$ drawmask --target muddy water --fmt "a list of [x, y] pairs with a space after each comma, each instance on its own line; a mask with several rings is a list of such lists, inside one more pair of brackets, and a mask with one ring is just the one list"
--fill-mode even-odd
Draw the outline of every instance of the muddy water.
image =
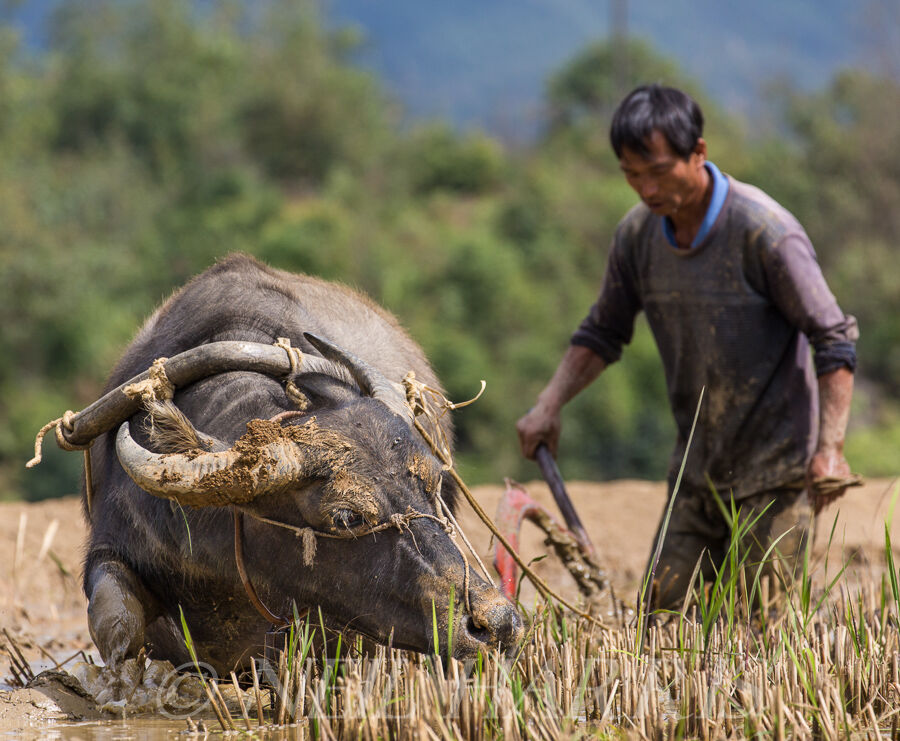
[[[137, 717], [121, 720], [85, 721], [80, 722], [64, 721], [37, 723], [12, 731], [0, 731], [0, 739], [23, 739], [27, 741], [42, 739], [65, 741], [169, 741], [176, 739], [199, 739], [207, 737], [222, 737], [215, 718], [204, 719], [202, 725], [191, 727], [184, 721], [179, 722], [151, 717]], [[304, 741], [311, 738], [306, 725], [252, 728], [252, 737], [266, 741]]]
[[[130, 739], [146, 739], [150, 740], [176, 738], [190, 729], [186, 720], [154, 715], [116, 717], [109, 713], [102, 713], [75, 694], [64, 696], [59, 687], [13, 688], [0, 685], [0, 739], [92, 739], [107, 741]], [[217, 729], [219, 724], [210, 712], [208, 719], [203, 712], [197, 716], [210, 729]]]
[[[70, 672], [50, 670], [41, 673], [23, 689], [0, 684], [0, 738], [49, 739], [94, 739], [106, 741], [141, 739], [200, 738], [223, 729], [207, 700], [204, 690], [196, 676], [179, 673], [168, 662], [148, 661], [139, 667], [133, 662], [117, 675], [91, 664], [75, 665]], [[260, 727], [256, 715], [243, 719], [233, 686], [223, 683], [219, 689], [229, 711], [234, 728], [245, 732], [252, 729], [254, 737], [269, 739], [304, 739], [308, 737], [306, 724], [274, 728]], [[255, 707], [248, 693], [242, 692], [241, 697], [246, 708]]]
[[196, 678], [178, 674], [168, 662], [130, 661], [120, 672], [114, 673], [90, 663], [75, 663], [68, 672], [52, 669], [42, 671], [23, 688], [0, 686], [0, 737], [94, 739], [161, 738], [198, 728], [199, 721], [209, 728], [217, 728], [218, 724], [208, 707], [202, 686]]
[[[193, 729], [182, 723], [147, 717], [141, 717], [123, 720], [84, 722], [56, 722], [44, 725], [39, 724], [15, 731], [4, 732], [0, 729], [0, 739], [11, 739], [63, 741], [169, 741], [176, 739], [200, 739], [208, 737], [223, 737], [217, 731], [219, 727], [215, 719], [204, 721], [208, 725]], [[305, 726], [296, 725], [276, 728], [253, 728], [251, 737], [267, 741], [303, 741], [311, 737]]]
[[0, 730], [0, 738], [67, 740], [100, 741], [124, 741], [132, 739], [143, 741], [160, 741], [179, 738], [189, 730], [184, 721], [177, 723], [173, 721], [153, 718], [134, 718], [123, 720], [76, 722], [65, 721], [31, 725], [5, 734]]
[[[223, 722], [244, 733], [250, 731], [254, 737], [266, 739], [306, 739], [309, 735], [306, 721], [299, 725], [275, 727], [260, 726], [255, 693], [251, 689], [239, 690], [227, 679], [220, 678], [214, 689], [227, 711], [223, 711], [222, 722], [208, 701], [207, 689], [213, 688], [209, 681], [201, 682], [191, 666], [175, 667], [168, 661], [128, 660], [117, 672], [90, 662], [73, 663], [65, 670], [50, 668], [40, 672], [23, 687], [0, 684], [0, 738], [51, 739], [141, 739], [198, 738], [223, 731]], [[265, 690], [258, 697], [264, 713], [268, 713], [271, 694]], [[260, 666], [260, 676], [269, 677], [270, 664]], [[266, 714], [264, 723], [272, 719]]]
[[[161, 741], [171, 739], [221, 737], [221, 727], [215, 715], [207, 708], [193, 715], [190, 719], [167, 717], [156, 714], [135, 715], [115, 718], [108, 713], [96, 718], [73, 720], [63, 709], [66, 703], [59, 703], [40, 692], [29, 689], [12, 690], [0, 685], [0, 739], [35, 739], [97, 741]], [[287, 726], [259, 726], [253, 717], [250, 725], [252, 737], [269, 741], [305, 741], [311, 737], [306, 723]], [[240, 732], [248, 733], [240, 715], [234, 717], [235, 728]]]
[[[122, 721], [109, 721], [74, 723], [59, 723], [42, 728], [37, 727], [6, 736], [0, 731], [0, 738], [14, 737], [18, 739], [48, 739], [52, 741], [160, 741], [176, 739], [199, 739], [217, 736], [221, 738], [221, 734], [190, 729], [184, 724], [179, 725], [152, 718], [136, 718]], [[305, 725], [296, 725], [277, 728], [253, 728], [252, 737], [266, 741], [304, 741], [311, 737]], [[218, 725], [211, 725], [208, 727], [218, 729]], [[212, 724], [217, 724], [213, 718]]]

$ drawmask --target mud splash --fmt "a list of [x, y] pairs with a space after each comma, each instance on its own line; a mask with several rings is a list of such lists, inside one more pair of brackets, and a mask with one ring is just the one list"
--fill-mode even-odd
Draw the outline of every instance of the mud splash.
[[173, 739], [178, 737], [207, 738], [212, 734], [251, 734], [254, 739], [311, 739], [310, 720], [303, 717], [284, 718], [285, 706], [279, 706], [277, 698], [289, 689], [283, 682], [284, 661], [277, 666], [267, 661], [258, 662], [258, 673], [242, 675], [240, 687], [236, 675], [216, 677], [213, 668], [200, 661], [201, 678], [193, 662], [175, 668], [170, 662], [142, 659], [127, 660], [117, 671], [88, 662], [75, 663], [66, 671], [54, 669], [41, 672], [22, 688], [0, 683], [0, 738], [97, 740], [108, 741]]
[[[219, 729], [220, 725], [209, 702], [206, 690], [198, 675], [185, 673], [190, 667], [174, 667], [170, 662], [133, 659], [125, 662], [118, 671], [84, 662], [73, 665], [69, 671], [49, 670], [40, 673], [23, 688], [0, 687], [0, 735], [14, 735], [18, 738], [141, 739], [171, 738], [173, 733], [202, 733]], [[220, 691], [226, 705], [240, 718], [240, 705], [237, 690], [223, 684]], [[242, 691], [240, 700], [248, 702]]]

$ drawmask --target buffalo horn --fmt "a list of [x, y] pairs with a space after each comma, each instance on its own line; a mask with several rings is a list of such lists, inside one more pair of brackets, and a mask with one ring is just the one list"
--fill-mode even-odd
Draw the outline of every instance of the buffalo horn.
[[120, 426], [115, 444], [119, 461], [125, 471], [138, 486], [153, 495], [177, 501], [183, 505], [198, 507], [246, 503], [263, 494], [283, 489], [303, 476], [303, 466], [299, 456], [298, 446], [288, 441], [274, 441], [261, 448], [252, 461], [241, 459], [241, 454], [233, 449], [217, 452], [159, 454], [146, 449], [132, 439], [127, 421]]
[[412, 427], [413, 421], [413, 413], [406, 401], [406, 397], [400, 385], [392, 382], [382, 373], [371, 365], [345, 350], [312, 333], [305, 332], [304, 337], [326, 358], [344, 365], [364, 393], [383, 403], [392, 412], [400, 416]]

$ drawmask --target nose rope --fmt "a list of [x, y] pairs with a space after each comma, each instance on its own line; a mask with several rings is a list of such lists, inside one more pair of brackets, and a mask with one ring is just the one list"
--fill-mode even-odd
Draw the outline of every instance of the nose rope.
[[408, 521], [404, 516], [398, 513], [396, 513], [390, 516], [390, 521], [402, 534], [404, 527], [413, 540], [413, 544], [420, 556], [422, 555], [413, 532], [409, 526]]
[[450, 538], [450, 541], [458, 551], [464, 563], [464, 581], [463, 590], [467, 614], [474, 620], [479, 627], [486, 627], [477, 618], [471, 609], [470, 596], [470, 568], [468, 560], [465, 553], [461, 547], [456, 541], [453, 536], [455, 534], [453, 527], [446, 519], [442, 521], [445, 530]]
[[[448, 400], [440, 390], [429, 386], [416, 378], [414, 371], [408, 371], [402, 382], [406, 390], [406, 401], [413, 413], [414, 425], [420, 432], [424, 431], [420, 423], [414, 418], [420, 415], [427, 419], [433, 436], [421, 435], [443, 465], [443, 470], [452, 472], [452, 456], [450, 442], [440, 422], [449, 412], [469, 405], [478, 400], [485, 391], [486, 382], [481, 379], [481, 387], [475, 397], [466, 401], [454, 403]], [[451, 536], [451, 541], [459, 552], [465, 564], [464, 593], [467, 613], [478, 623], [471, 609], [469, 591], [470, 573], [469, 560], [463, 550], [451, 535], [457, 532], [478, 564], [487, 582], [493, 585], [493, 579], [482, 560], [441, 496], [440, 486], [433, 496], [433, 503], [442, 523], [447, 531]]]
[[466, 554], [456, 541], [454, 536], [458, 532], [469, 550], [478, 562], [489, 583], [493, 582], [477, 553], [458, 524], [438, 491], [435, 495], [434, 500], [436, 508], [441, 516], [440, 520], [452, 543], [459, 553], [465, 564], [464, 579], [464, 594], [467, 612], [480, 627], [486, 627], [479, 623], [471, 609], [469, 590], [470, 574], [469, 562]]
[[462, 540], [480, 568], [487, 582], [493, 584], [493, 578], [474, 547], [469, 540], [448, 506], [439, 493], [435, 497], [436, 504], [435, 505], [440, 516], [446, 518], [451, 525], [454, 534], [458, 533]]
[[408, 524], [411, 520], [423, 518], [434, 520], [443, 525], [442, 519], [434, 515], [413, 510], [410, 506], [404, 514], [396, 513], [391, 515], [388, 521], [362, 529], [344, 532], [329, 532], [308, 527], [301, 527], [268, 518], [248, 510], [242, 510], [249, 516], [263, 523], [284, 528], [293, 531], [298, 538], [310, 532], [317, 537], [335, 539], [355, 539], [394, 528], [399, 530], [408, 529]]
[[270, 519], [248, 510], [242, 510], [245, 514], [262, 523], [290, 530], [298, 537], [305, 540], [310, 537], [336, 539], [355, 539], [390, 529], [396, 529], [401, 533], [408, 532], [416, 544], [415, 537], [409, 523], [417, 519], [428, 519], [438, 523], [449, 537], [450, 541], [460, 554], [465, 566], [463, 591], [467, 613], [477, 622], [478, 621], [471, 608], [470, 591], [470, 565], [465, 553], [453, 537], [457, 533], [452, 523], [446, 518], [418, 511], [408, 507], [405, 513], [393, 513], [387, 521], [360, 530], [333, 533], [315, 529], [311, 527], [301, 527], [277, 520]]

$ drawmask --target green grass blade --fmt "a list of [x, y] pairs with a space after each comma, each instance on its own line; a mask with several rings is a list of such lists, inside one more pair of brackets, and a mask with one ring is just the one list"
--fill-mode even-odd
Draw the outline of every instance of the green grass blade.
[[204, 675], [200, 668], [199, 662], [194, 643], [183, 612], [181, 605], [179, 605], [179, 611], [184, 643], [193, 662], [202, 684], [206, 689], [206, 683]]
[[186, 515], [181, 504], [176, 500], [175, 500], [184, 522], [187, 535], [188, 539], [189, 553], [192, 557], [193, 554], [192, 545], [192, 540], [190, 528]]
[[646, 638], [646, 629], [649, 618], [650, 603], [652, 596], [652, 582], [659, 560], [676, 498], [682, 479], [705, 392], [705, 385], [701, 390], [681, 465], [672, 491], [648, 571], [644, 578], [639, 599], [639, 617], [637, 629], [637, 640], [636, 653], [639, 657], [642, 654]]
[[432, 614], [433, 642], [434, 653], [439, 656], [439, 637], [438, 624], [434, 599], [431, 600]]
[[885, 524], [885, 555], [887, 568], [889, 576], [889, 581], [897, 610], [897, 615], [900, 619], [900, 584], [898, 584], [898, 575], [894, 560], [892, 544], [889, 526], [887, 522]]

